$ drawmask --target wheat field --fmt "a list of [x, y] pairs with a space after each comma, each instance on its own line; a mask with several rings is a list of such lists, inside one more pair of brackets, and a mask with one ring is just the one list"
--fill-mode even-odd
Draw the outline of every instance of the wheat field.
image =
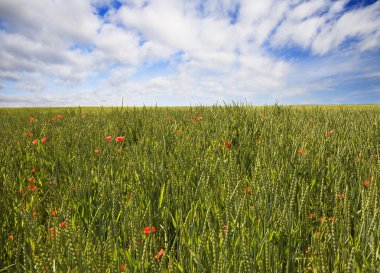
[[0, 109], [0, 198], [0, 272], [380, 272], [380, 191], [380, 105], [339, 106], [273, 106], [257, 107], [236, 105], [173, 108], [157, 107]]

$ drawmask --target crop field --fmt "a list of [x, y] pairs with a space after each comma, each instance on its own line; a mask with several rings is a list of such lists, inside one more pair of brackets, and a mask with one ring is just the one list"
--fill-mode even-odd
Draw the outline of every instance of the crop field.
[[12, 109], [0, 109], [0, 272], [260, 272], [380, 272], [380, 105], [316, 107], [265, 106], [261, 107], [226, 105], [225, 106], [169, 108], [162, 107]]

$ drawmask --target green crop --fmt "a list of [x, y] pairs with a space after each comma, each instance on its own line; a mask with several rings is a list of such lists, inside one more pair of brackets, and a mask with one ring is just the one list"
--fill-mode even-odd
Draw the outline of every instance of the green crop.
[[291, 107], [277, 106], [258, 107], [227, 105], [227, 106], [167, 108], [96, 108], [0, 109], [0, 272], [275, 272], [379, 272], [380, 268], [380, 106]]

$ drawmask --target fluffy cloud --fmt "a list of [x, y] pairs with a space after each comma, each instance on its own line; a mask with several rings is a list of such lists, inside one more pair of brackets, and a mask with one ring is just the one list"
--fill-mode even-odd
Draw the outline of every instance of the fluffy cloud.
[[[248, 99], [258, 103], [270, 103], [280, 99], [288, 101], [297, 96], [306, 98], [314, 92], [325, 90], [333, 92], [339, 88], [338, 80], [342, 82], [354, 74], [363, 80], [370, 73], [372, 81], [379, 81], [379, 62], [380, 30], [380, 2], [365, 6], [349, 6], [347, 1], [316, 0], [310, 1], [213, 0], [199, 1], [155, 0], [147, 1], [139, 0], [43, 1], [4, 0], [0, 2], [0, 106], [13, 105], [119, 105], [122, 97], [132, 104], [168, 104], [211, 103], [224, 100], [228, 101]], [[371, 89], [367, 94], [375, 94], [379, 90]]]

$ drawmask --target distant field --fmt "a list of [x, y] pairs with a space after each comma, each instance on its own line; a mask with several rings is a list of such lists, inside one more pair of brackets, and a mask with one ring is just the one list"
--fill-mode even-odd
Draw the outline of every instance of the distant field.
[[0, 272], [380, 272], [380, 105], [326, 106], [278, 106], [248, 107], [227, 105], [208, 107], [130, 107], [98, 108], [92, 107], [70, 108], [0, 108]]

